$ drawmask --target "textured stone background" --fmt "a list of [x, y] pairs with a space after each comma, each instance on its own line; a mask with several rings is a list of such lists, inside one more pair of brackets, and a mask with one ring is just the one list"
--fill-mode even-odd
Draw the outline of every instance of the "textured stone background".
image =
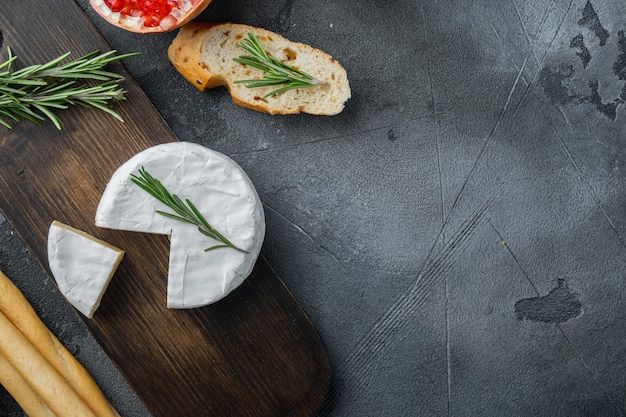
[[[201, 93], [181, 78], [167, 61], [166, 49], [175, 34], [140, 36], [111, 27], [90, 11], [87, 0], [78, 0], [113, 48], [123, 52], [141, 51], [143, 55], [125, 63], [180, 140], [197, 142], [231, 156], [250, 174], [264, 204], [268, 227], [263, 253], [310, 316], [327, 345], [334, 372], [333, 387], [322, 416], [626, 416], [626, 251], [623, 243], [626, 230], [626, 7], [622, 1], [549, 0], [465, 1], [400, 0], [393, 1], [215, 0], [199, 20], [240, 22], [266, 28], [327, 51], [343, 64], [349, 74], [353, 95], [343, 113], [334, 117], [299, 116], [273, 117], [236, 107], [224, 89]], [[0, 224], [0, 269], [16, 280], [47, 323], [89, 369], [124, 417], [148, 415], [3, 220]], [[5, 392], [0, 393], [0, 416], [22, 416]]]

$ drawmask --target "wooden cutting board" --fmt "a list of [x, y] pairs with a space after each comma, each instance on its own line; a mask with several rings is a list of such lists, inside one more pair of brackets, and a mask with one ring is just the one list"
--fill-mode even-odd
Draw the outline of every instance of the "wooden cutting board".
[[[311, 322], [267, 262], [261, 257], [250, 277], [235, 292], [216, 304], [192, 310], [170, 310], [166, 308], [166, 285], [169, 248], [167, 237], [101, 229], [93, 225], [96, 208], [103, 190], [114, 171], [131, 156], [151, 146], [178, 140], [121, 64], [110, 68], [126, 75], [127, 101], [114, 104], [126, 122], [121, 123], [105, 113], [89, 109], [75, 108], [59, 113], [66, 126], [59, 132], [48, 121], [41, 128], [23, 121], [11, 130], [0, 128], [0, 210], [36, 259], [49, 273], [46, 248], [48, 228], [55, 219], [81, 229], [125, 250], [126, 255], [93, 319], [80, 317], [152, 414], [157, 417], [242, 416], [314, 416], [326, 396], [330, 377], [329, 364], [323, 344]], [[0, 26], [4, 59], [8, 45], [19, 58], [18, 66], [43, 63], [69, 50], [75, 58], [97, 49], [103, 51], [110, 49], [81, 8], [72, 0], [23, 0], [12, 2], [1, 0]]]

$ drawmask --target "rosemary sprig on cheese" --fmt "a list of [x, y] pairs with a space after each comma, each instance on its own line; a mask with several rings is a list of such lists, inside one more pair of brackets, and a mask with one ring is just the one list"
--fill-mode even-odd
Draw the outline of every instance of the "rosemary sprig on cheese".
[[[67, 108], [71, 105], [80, 105], [99, 109], [122, 121], [122, 117], [108, 106], [109, 102], [124, 99], [125, 91], [118, 85], [123, 79], [122, 75], [102, 69], [108, 64], [138, 54], [115, 55], [115, 51], [102, 53], [95, 51], [75, 60], [63, 63], [71, 53], [64, 54], [46, 63], [33, 65], [14, 71], [12, 67], [18, 57], [13, 55], [11, 49], [7, 47], [8, 59], [0, 65], [0, 124], [8, 128], [12, 127], [10, 121], [18, 122], [24, 119], [39, 125], [47, 118], [60, 130], [63, 124], [54, 111]], [[84, 81], [91, 81], [89, 86]]]
[[283, 85], [275, 89], [264, 95], [265, 98], [288, 90], [319, 85], [326, 85], [327, 83], [320, 81], [303, 71], [294, 68], [281, 62], [268, 54], [264, 49], [261, 43], [253, 32], [249, 32], [248, 37], [236, 45], [251, 55], [243, 55], [233, 59], [234, 61], [259, 69], [265, 73], [263, 77], [259, 79], [236, 80], [235, 84], [244, 84], [249, 88], [254, 88]]
[[131, 174], [131, 181], [138, 186], [174, 211], [175, 213], [164, 212], [160, 210], [155, 211], [160, 215], [197, 226], [199, 232], [206, 236], [221, 242], [221, 244], [211, 246], [204, 249], [204, 252], [221, 248], [231, 248], [243, 253], [250, 253], [247, 251], [239, 248], [232, 243], [224, 236], [210, 225], [189, 199], [184, 202], [175, 194], [171, 194], [161, 182], [148, 173], [146, 169], [143, 167], [139, 169], [139, 175]]

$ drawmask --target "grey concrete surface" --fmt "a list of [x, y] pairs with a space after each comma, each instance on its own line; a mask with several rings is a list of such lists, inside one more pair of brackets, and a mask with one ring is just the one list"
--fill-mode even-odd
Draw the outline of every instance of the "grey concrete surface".
[[[396, 1], [273, 1], [215, 0], [198, 20], [231, 21], [260, 26], [327, 51], [343, 64], [349, 75], [353, 96], [340, 116], [271, 116], [236, 107], [224, 89], [201, 93], [181, 78], [167, 61], [166, 49], [174, 34], [140, 36], [107, 25], [89, 9], [87, 0], [78, 0], [107, 40], [118, 51], [144, 53], [125, 64], [179, 138], [199, 143], [233, 157], [250, 175], [264, 204], [268, 227], [263, 253], [314, 322], [328, 348], [334, 375], [333, 385], [322, 416], [626, 416], [626, 189], [626, 5], [621, 1], [551, 0], [465, 1], [400, 0]], [[33, 262], [6, 222], [0, 222], [0, 266], [33, 298], [44, 319], [94, 375], [124, 417], [148, 415], [55, 290], [45, 282], [41, 268]], [[1, 393], [0, 416], [21, 416], [6, 394]]]

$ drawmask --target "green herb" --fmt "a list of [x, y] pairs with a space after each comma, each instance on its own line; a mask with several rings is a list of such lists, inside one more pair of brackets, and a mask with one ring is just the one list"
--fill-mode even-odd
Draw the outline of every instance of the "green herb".
[[274, 58], [269, 56], [254, 33], [250, 32], [247, 39], [240, 42], [237, 46], [250, 54], [250, 56], [244, 55], [232, 59], [235, 61], [261, 70], [266, 73], [261, 79], [236, 80], [235, 83], [240, 84], [245, 84], [249, 88], [253, 88], [282, 85], [283, 86], [267, 93], [264, 97], [268, 97], [288, 90], [319, 85], [326, 85], [327, 83], [317, 80], [310, 75], [281, 62]]
[[172, 209], [176, 213], [171, 213], [155, 210], [159, 214], [177, 220], [195, 225], [202, 234], [216, 240], [223, 242], [221, 244], [208, 247], [203, 251], [208, 251], [220, 248], [224, 248], [228, 247], [244, 253], [250, 253], [237, 247], [209, 224], [188, 198], [184, 202], [176, 195], [169, 192], [162, 184], [159, 180], [153, 177], [142, 167], [139, 171], [139, 175], [131, 174], [131, 181], [140, 187], [154, 197], [159, 201]]
[[[12, 52], [8, 47], [8, 59], [0, 65], [0, 124], [11, 128], [10, 120], [17, 122], [25, 119], [39, 125], [48, 117], [59, 130], [63, 127], [61, 120], [53, 112], [76, 104], [99, 109], [122, 121], [121, 116], [106, 105], [112, 100], [123, 100], [125, 92], [118, 84], [124, 79], [121, 75], [103, 70], [103, 67], [111, 63], [137, 54], [115, 55], [115, 51], [102, 53], [95, 51], [75, 60], [62, 63], [71, 53], [66, 53], [44, 64], [39, 64], [12, 71], [12, 67], [17, 58]], [[85, 84], [81, 81], [89, 81], [91, 85]]]

